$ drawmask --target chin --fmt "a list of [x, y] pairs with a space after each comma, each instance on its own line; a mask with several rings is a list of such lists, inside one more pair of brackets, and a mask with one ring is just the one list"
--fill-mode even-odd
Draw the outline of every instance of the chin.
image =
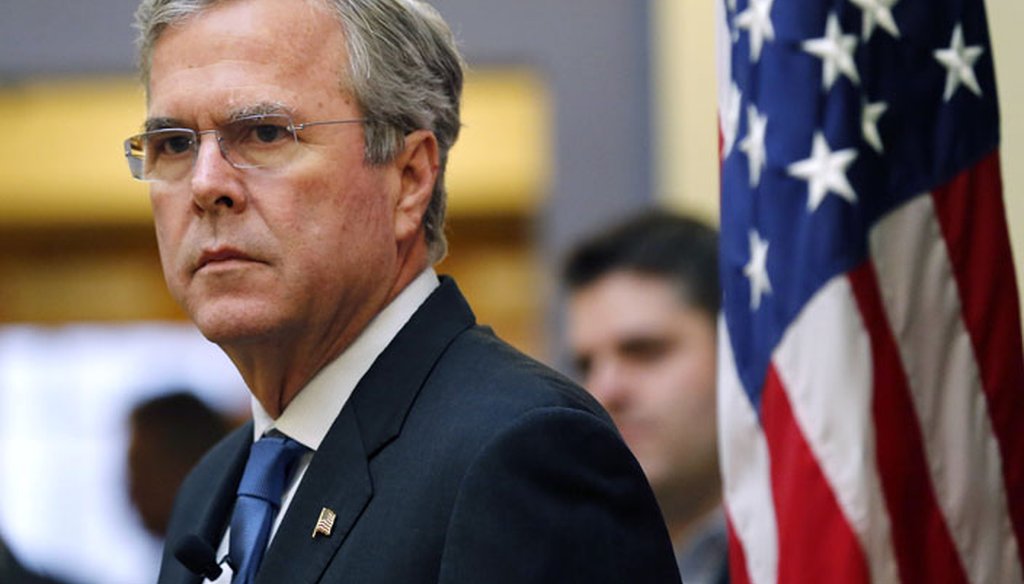
[[267, 336], [277, 329], [276, 320], [264, 307], [245, 302], [226, 300], [228, 301], [207, 302], [188, 311], [193, 321], [202, 334], [209, 340], [219, 345], [241, 343], [258, 340]]

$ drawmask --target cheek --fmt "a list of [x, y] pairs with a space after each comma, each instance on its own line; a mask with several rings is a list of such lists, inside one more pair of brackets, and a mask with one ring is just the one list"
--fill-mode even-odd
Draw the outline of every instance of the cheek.
[[176, 276], [176, 259], [181, 247], [186, 227], [183, 212], [175, 208], [167, 198], [155, 196], [151, 198], [156, 239], [161, 262], [168, 285]]
[[679, 355], [666, 361], [664, 368], [657, 373], [658, 380], [651, 383], [657, 383], [661, 404], [666, 412], [671, 410], [677, 416], [685, 416], [689, 420], [698, 420], [704, 417], [713, 417], [716, 400], [715, 385], [716, 368], [713, 354], [697, 353], [688, 352], [684, 355]]
[[311, 182], [297, 186], [290, 204], [270, 206], [263, 209], [267, 224], [274, 233], [274, 238], [283, 245], [285, 257], [298, 262], [288, 264], [295, 272], [292, 277], [307, 279], [311, 277], [323, 279], [325, 284], [335, 281], [338, 273], [350, 273], [361, 266], [376, 265], [383, 270], [386, 266], [389, 231], [388, 215], [379, 195], [354, 185], [350, 188], [338, 188], [323, 182]]
[[369, 232], [387, 223], [385, 216], [390, 217], [383, 188], [375, 170], [360, 167], [350, 172], [324, 172], [314, 173], [306, 180], [294, 181], [289, 185], [280, 201], [266, 201], [267, 205], [276, 207], [267, 211], [290, 213], [290, 221], [292, 229], [311, 230], [320, 236], [355, 235], [361, 232]]

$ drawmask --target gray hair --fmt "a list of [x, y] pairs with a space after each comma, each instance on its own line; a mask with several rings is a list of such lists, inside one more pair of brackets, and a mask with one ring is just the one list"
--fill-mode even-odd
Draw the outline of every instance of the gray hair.
[[[365, 118], [365, 161], [378, 166], [393, 160], [404, 147], [404, 138], [410, 132], [421, 129], [432, 131], [438, 142], [440, 158], [439, 174], [423, 220], [430, 261], [436, 263], [446, 255], [447, 245], [444, 229], [447, 196], [444, 182], [448, 153], [458, 137], [460, 126], [460, 104], [463, 80], [463, 62], [450, 29], [434, 8], [418, 0], [316, 0], [337, 14], [345, 35], [348, 55], [347, 80], [343, 87], [355, 97]], [[203, 11], [222, 0], [143, 0], [135, 13], [136, 27], [139, 31], [140, 72], [147, 89], [154, 46], [166, 28]]]

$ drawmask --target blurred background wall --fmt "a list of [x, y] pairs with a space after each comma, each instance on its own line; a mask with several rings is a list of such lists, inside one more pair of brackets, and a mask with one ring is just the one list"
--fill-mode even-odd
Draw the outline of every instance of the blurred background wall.
[[[0, 8], [0, 115], [5, 127], [0, 146], [0, 534], [30, 564], [87, 582], [149, 582], [155, 551], [124, 502], [122, 454], [127, 440], [123, 420], [133, 403], [170, 383], [188, 384], [203, 398], [227, 410], [245, 412], [247, 395], [224, 357], [192, 330], [164, 290], [144, 187], [129, 178], [120, 147], [123, 138], [135, 132], [144, 115], [143, 95], [133, 79], [132, 13], [137, 0], [5, 0]], [[450, 254], [439, 270], [456, 276], [483, 322], [492, 324], [499, 334], [543, 360], [561, 365], [561, 309], [553, 275], [565, 250], [579, 236], [639, 208], [660, 203], [713, 219], [718, 218], [716, 92], [713, 1], [703, 0], [438, 0], [433, 3], [449, 20], [471, 66], [464, 108], [465, 131], [450, 160]], [[1013, 30], [1024, 21], [1024, 6], [1011, 0], [988, 1], [1002, 108], [1005, 193], [1016, 258], [1024, 257], [1024, 166], [1024, 120], [1018, 111], [1024, 100], [1024, 40]], [[119, 561], [97, 554], [113, 541], [130, 547]], [[83, 530], [100, 540], [86, 545]]]

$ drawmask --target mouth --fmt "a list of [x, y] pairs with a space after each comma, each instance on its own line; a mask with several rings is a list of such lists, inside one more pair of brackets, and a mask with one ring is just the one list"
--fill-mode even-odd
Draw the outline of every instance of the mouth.
[[204, 250], [196, 263], [194, 272], [197, 272], [205, 268], [239, 262], [255, 262], [256, 260], [250, 256], [236, 249], [227, 247], [223, 247], [209, 250]]

